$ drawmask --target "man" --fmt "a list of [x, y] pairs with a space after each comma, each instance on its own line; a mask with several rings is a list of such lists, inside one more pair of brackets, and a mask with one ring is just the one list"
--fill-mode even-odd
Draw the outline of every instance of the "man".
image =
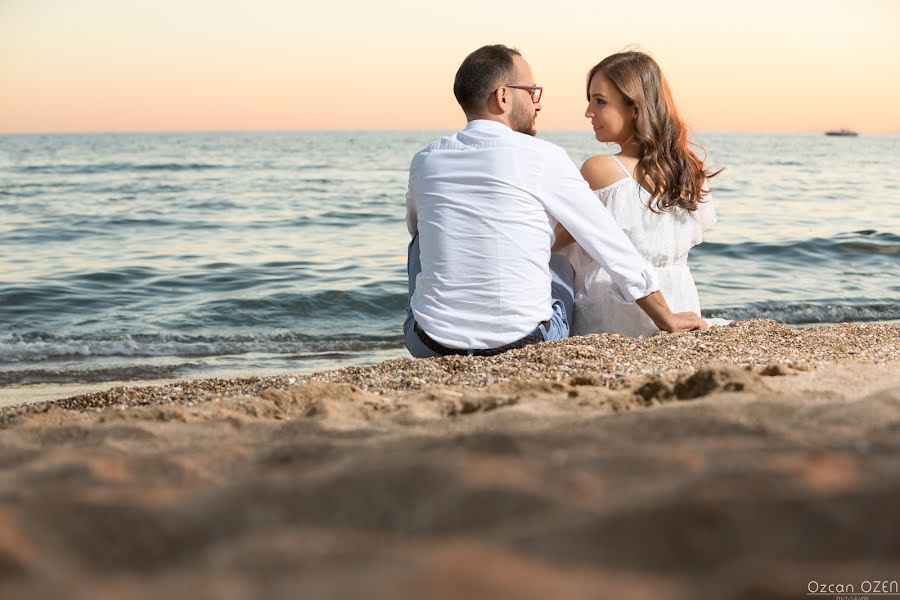
[[411, 163], [407, 205], [407, 226], [413, 237], [408, 253], [409, 307], [404, 328], [406, 347], [416, 358], [449, 355], [491, 355], [533, 343], [567, 338], [574, 302], [572, 267], [564, 257], [550, 253], [555, 225], [560, 222], [591, 256], [611, 274], [616, 295], [625, 303], [635, 302], [665, 331], [683, 331], [706, 328], [696, 313], [672, 313], [659, 291], [656, 277], [595, 195], [563, 149], [535, 137], [542, 88], [536, 85], [530, 67], [517, 50], [494, 44], [475, 51], [464, 60], [456, 75], [453, 91], [468, 120], [465, 130], [435, 142], [416, 154]]

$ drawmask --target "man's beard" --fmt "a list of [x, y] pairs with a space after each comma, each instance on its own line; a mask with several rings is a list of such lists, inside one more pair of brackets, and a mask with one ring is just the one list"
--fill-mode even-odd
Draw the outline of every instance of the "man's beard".
[[518, 102], [514, 105], [510, 120], [511, 127], [514, 131], [528, 135], [535, 136], [536, 132], [535, 122], [536, 112], [530, 115], [527, 110]]

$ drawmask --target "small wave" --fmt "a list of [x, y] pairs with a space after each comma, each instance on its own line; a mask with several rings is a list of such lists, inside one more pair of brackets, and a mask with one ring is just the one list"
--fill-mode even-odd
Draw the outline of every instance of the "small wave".
[[[299, 322], [309, 323], [315, 327], [333, 322], [337, 317], [345, 323], [356, 320], [363, 320], [371, 323], [372, 319], [382, 320], [400, 315], [406, 310], [407, 294], [378, 283], [373, 290], [358, 289], [352, 290], [325, 290], [309, 293], [278, 292], [255, 298], [229, 298], [225, 300], [214, 300], [197, 307], [193, 323], [208, 327], [227, 325], [274, 327], [289, 330]], [[208, 290], [214, 287], [242, 289], [246, 287], [230, 281], [226, 278], [216, 282], [210, 278], [203, 283]], [[341, 268], [346, 272], [352, 275], [352, 269]]]
[[4, 234], [0, 240], [0, 244], [9, 246], [20, 245], [35, 245], [39, 246], [44, 244], [75, 241], [87, 237], [94, 237], [98, 235], [108, 235], [107, 232], [82, 228], [35, 227], [27, 229], [14, 230]]
[[[18, 186], [15, 188], [0, 189], [0, 197], [11, 197], [26, 198], [38, 196], [44, 193], [43, 191], [37, 188], [28, 188], [25, 186]], [[7, 206], [12, 209], [18, 208], [14, 203]]]
[[[302, 179], [296, 180], [306, 186], [314, 185], [312, 186], [329, 186], [337, 184], [339, 182], [337, 180], [329, 178], [304, 178]], [[295, 188], [295, 190], [300, 191], [308, 191], [309, 188], [305, 187]]]
[[704, 317], [738, 320], [756, 318], [764, 318], [773, 319], [782, 323], [798, 325], [804, 324], [887, 321], [900, 319], [900, 304], [894, 303], [841, 304], [823, 303], [793, 303], [762, 302], [736, 307], [714, 308], [703, 311]]
[[133, 381], [177, 378], [190, 369], [201, 366], [197, 363], [184, 363], [177, 365], [155, 366], [142, 365], [98, 368], [90, 369], [29, 369], [0, 371], [0, 385], [60, 384], [65, 383], [94, 383], [118, 381]]
[[21, 285], [0, 286], [0, 321], [9, 332], [30, 331], [33, 323], [52, 323], [59, 330], [70, 332], [87, 319], [105, 321], [117, 330], [181, 331], [187, 333], [255, 328], [268, 331], [289, 331], [301, 325], [312, 327], [317, 335], [339, 316], [347, 331], [371, 330], [372, 325], [394, 320], [406, 310], [407, 294], [399, 281], [355, 282], [358, 287], [349, 289], [321, 289], [305, 293], [293, 291], [304, 281], [330, 282], [336, 287], [354, 284], [355, 270], [348, 265], [334, 271], [297, 263], [290, 267], [234, 267], [226, 263], [212, 263], [202, 267], [177, 270], [158, 270], [145, 265], [134, 265], [102, 270], [66, 273]]
[[389, 218], [396, 218], [396, 215], [387, 215], [370, 212], [354, 211], [340, 212], [342, 211], [329, 211], [321, 214], [319, 218], [326, 220], [330, 219], [333, 220], [343, 221], [362, 222], [369, 223], [376, 219]]
[[215, 201], [202, 201], [186, 204], [184, 208], [188, 210], [206, 210], [215, 212], [216, 211], [228, 211], [237, 208], [237, 206], [234, 202], [223, 200], [217, 200]]
[[836, 245], [843, 250], [851, 252], [857, 252], [873, 254], [893, 255], [900, 254], [900, 243], [895, 243], [889, 240], [887, 241], [877, 239], [872, 241], [850, 240], [836, 243]]
[[207, 170], [224, 168], [224, 165], [200, 163], [152, 163], [148, 164], [114, 162], [110, 163], [78, 164], [28, 165], [14, 169], [20, 173], [57, 174], [75, 175], [80, 174], [92, 174], [112, 172], [127, 172], [186, 171]]
[[102, 219], [100, 218], [92, 220], [79, 220], [74, 223], [76, 226], [87, 227], [93, 227], [97, 229], [107, 229], [115, 231], [119, 229], [128, 228], [149, 228], [156, 229], [164, 227], [172, 227], [182, 225], [177, 221], [152, 217], [124, 216], [115, 216]]
[[128, 284], [153, 277], [157, 275], [157, 270], [146, 267], [130, 267], [120, 269], [82, 273], [68, 277], [69, 282], [81, 282], [93, 284], [118, 285]]
[[829, 238], [814, 238], [778, 243], [743, 242], [734, 244], [720, 243], [705, 243], [695, 248], [696, 256], [708, 254], [743, 260], [755, 256], [774, 257], [784, 261], [792, 261], [806, 265], [816, 261], [821, 263], [845, 260], [848, 253], [876, 255], [893, 255], [900, 254], [900, 236], [890, 233], [871, 230], [864, 230], [838, 234]]
[[790, 160], [773, 160], [765, 163], [766, 165], [775, 166], [793, 166], [804, 167], [809, 165], [805, 162]]
[[44, 333], [0, 335], [0, 363], [32, 362], [90, 357], [209, 357], [255, 353], [303, 355], [333, 353], [356, 353], [397, 348], [402, 345], [402, 336], [396, 335], [382, 337], [359, 335], [338, 336], [331, 338], [292, 333], [251, 336], [192, 336], [161, 334], [141, 334], [102, 338], [52, 335]]

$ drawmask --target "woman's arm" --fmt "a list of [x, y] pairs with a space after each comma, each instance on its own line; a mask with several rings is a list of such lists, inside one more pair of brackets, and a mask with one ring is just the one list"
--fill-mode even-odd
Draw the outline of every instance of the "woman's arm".
[[550, 251], [555, 252], [574, 242], [575, 241], [571, 234], [568, 232], [562, 224], [558, 223], [557, 224], [554, 230], [554, 234], [555, 240]]
[[581, 174], [588, 183], [592, 190], [599, 190], [605, 188], [618, 181], [627, 177], [612, 157], [604, 155], [600, 155], [589, 158], [585, 161], [581, 168]]
[[[587, 159], [581, 169], [581, 174], [588, 183], [592, 190], [601, 189], [624, 177], [622, 171], [614, 161], [608, 156], [597, 156]], [[567, 231], [563, 225], [558, 223], [554, 231], [556, 239], [550, 251], [557, 251], [574, 242], [573, 236]]]

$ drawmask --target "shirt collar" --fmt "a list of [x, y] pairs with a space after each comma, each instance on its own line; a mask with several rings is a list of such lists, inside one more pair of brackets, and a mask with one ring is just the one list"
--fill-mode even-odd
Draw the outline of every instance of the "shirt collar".
[[465, 128], [465, 132], [478, 131], [482, 131], [500, 133], [509, 133], [513, 131], [505, 124], [500, 122], [487, 119], [476, 119], [468, 122]]

